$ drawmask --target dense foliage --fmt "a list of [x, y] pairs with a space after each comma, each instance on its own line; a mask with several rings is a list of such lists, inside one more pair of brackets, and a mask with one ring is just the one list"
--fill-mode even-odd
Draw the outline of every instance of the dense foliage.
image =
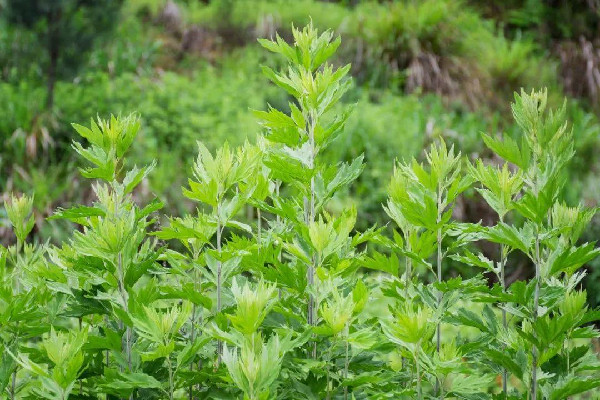
[[[6, 0], [4, 12], [9, 23], [23, 26], [34, 32], [45, 47], [44, 67], [47, 82], [46, 107], [52, 108], [54, 100], [54, 88], [57, 78], [77, 70], [95, 42], [104, 33], [113, 27], [112, 21], [118, 14], [122, 1], [118, 0], [97, 1], [75, 0], [61, 0], [50, 2], [35, 0]], [[88, 23], [93, 20], [93, 24]]]
[[[132, 167], [125, 158], [139, 143], [140, 118], [136, 115], [92, 120], [88, 126], [72, 124], [82, 139], [71, 146], [84, 162], [79, 174], [93, 182], [93, 202], [57, 210], [50, 217], [77, 225], [66, 240], [54, 244], [29, 241], [35, 221], [33, 196], [12, 196], [5, 206], [16, 242], [0, 250], [0, 389], [7, 398], [269, 399], [274, 398], [344, 399], [427, 398], [488, 399], [566, 399], [591, 393], [600, 386], [600, 364], [590, 348], [590, 339], [600, 336], [592, 324], [600, 319], [600, 312], [587, 306], [581, 267], [599, 254], [593, 243], [582, 243], [580, 239], [596, 210], [564, 202], [563, 196], [576, 146], [565, 106], [550, 110], [546, 90], [516, 93], [511, 109], [520, 135], [483, 134], [482, 140], [502, 163], [470, 162], [442, 140], [436, 140], [425, 153], [425, 161], [397, 162], [388, 187], [384, 208], [390, 227], [355, 228], [362, 217], [344, 195], [369, 165], [361, 155], [345, 162], [334, 161], [328, 150], [343, 140], [344, 128], [362, 105], [347, 107], [339, 101], [351, 87], [350, 65], [335, 67], [328, 61], [340, 46], [340, 38], [309, 26], [293, 30], [293, 44], [279, 37], [259, 43], [282, 59], [279, 68], [262, 67], [266, 77], [291, 98], [288, 104], [255, 111], [264, 134], [235, 148], [225, 143], [212, 152], [202, 142], [182, 194], [196, 205], [195, 210], [157, 222], [163, 203], [157, 199], [141, 203], [136, 195], [156, 166]], [[474, 188], [499, 218], [496, 224], [466, 223], [454, 220], [455, 208], [469, 188]], [[532, 279], [507, 282], [506, 267], [526, 256], [536, 270]], [[477, 250], [482, 241], [500, 248], [500, 258], [491, 260]], [[463, 277], [446, 274], [449, 260], [471, 271]], [[498, 283], [490, 287], [483, 273], [496, 275]]]

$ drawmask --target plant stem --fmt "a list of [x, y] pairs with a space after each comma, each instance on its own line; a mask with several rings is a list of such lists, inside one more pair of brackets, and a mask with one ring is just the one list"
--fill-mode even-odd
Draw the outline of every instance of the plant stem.
[[[437, 279], [438, 283], [442, 283], [442, 251], [441, 247], [442, 237], [442, 231], [441, 226], [438, 226], [437, 232]], [[438, 184], [437, 199], [437, 221], [438, 225], [441, 223], [442, 208], [441, 192], [441, 188]], [[441, 320], [437, 323], [436, 334], [436, 351], [439, 355], [441, 344]], [[435, 392], [440, 395], [440, 399], [444, 399], [443, 391], [439, 379], [436, 378], [436, 383]], [[437, 302], [438, 312], [440, 311], [442, 300], [442, 293], [438, 289], [437, 294]]]
[[[567, 367], [567, 373], [571, 372], [570, 371], [570, 356], [569, 341], [568, 336], [567, 337], [564, 344], [565, 348]], [[568, 333], [570, 334], [568, 334], [570, 337], [571, 332]]]
[[420, 350], [420, 343], [418, 343], [415, 351], [413, 355], [414, 360], [415, 362], [417, 378], [417, 398], [418, 400], [422, 400], [423, 399], [421, 383], [421, 375], [420, 366], [418, 358], [418, 354]]
[[169, 400], [173, 400], [174, 390], [174, 383], [172, 367], [170, 357], [168, 356], [165, 358], [167, 359], [167, 363], [169, 378]]
[[[507, 261], [507, 253], [505, 245], [501, 244], [500, 247], [500, 282], [503, 292], [507, 291], [506, 290], [506, 276], [505, 269]], [[503, 394], [505, 399], [507, 398], [508, 380], [508, 372], [504, 366], [502, 369], [502, 382]], [[505, 330], [508, 328], [507, 318], [507, 314], [506, 310], [502, 307], [502, 323]], [[500, 224], [504, 222], [504, 218], [502, 214], [499, 217]], [[503, 344], [503, 350], [505, 347]]]
[[[535, 242], [535, 280], [536, 278], [535, 286], [534, 299], [532, 333], [536, 339], [535, 326], [538, 316], [539, 295], [540, 285], [540, 252], [539, 229], [539, 225], [536, 229]], [[538, 353], [538, 348], [534, 345], [532, 349], [532, 368], [531, 391], [531, 400], [537, 400], [537, 375]]]
[[[18, 258], [24, 243], [17, 237], [16, 249], [16, 253], [14, 263], [14, 267], [13, 271], [15, 279], [15, 294], [19, 295], [20, 289], [20, 281], [18, 273], [19, 272], [16, 267], [18, 262]], [[15, 364], [15, 369], [12, 374], [11, 379], [11, 383], [10, 392], [11, 400], [15, 399], [16, 382], [17, 374], [17, 370], [18, 366]], [[17, 333], [15, 337], [15, 347], [18, 352], [18, 345], [20, 332], [19, 331], [19, 321], [17, 321], [16, 324]]]
[[[308, 268], [307, 275], [307, 283], [310, 290], [308, 302], [307, 317], [307, 321], [310, 326], [315, 325], [315, 306], [316, 302], [312, 292], [314, 289], [315, 281], [314, 277], [316, 264], [315, 255], [313, 254], [311, 258], [311, 262]], [[316, 152], [314, 132], [316, 123], [316, 116], [314, 110], [310, 110], [308, 121], [308, 135], [310, 148], [309, 161], [309, 166], [311, 170], [314, 169], [314, 164], [316, 156]], [[315, 180], [312, 176], [310, 184], [310, 198], [305, 200], [305, 212], [306, 224], [309, 225], [313, 223], [315, 219]], [[316, 358], [316, 342], [313, 341], [312, 358]]]
[[15, 365], [15, 369], [12, 374], [11, 383], [10, 396], [11, 400], [15, 400], [16, 379], [17, 372], [17, 368]]
[[[412, 269], [412, 260], [410, 257], [406, 257], [406, 261], [405, 282], [405, 301], [408, 301], [409, 295], [409, 287], [411, 283]], [[406, 247], [409, 252], [413, 251], [412, 250], [410, 242], [410, 232], [407, 236], [408, 238], [406, 241]]]
[[[409, 286], [411, 282], [412, 268], [412, 260], [410, 257], [406, 257], [405, 281], [405, 297], [404, 299], [405, 303], [408, 302], [409, 296]], [[406, 248], [409, 252], [411, 251], [410, 236], [410, 231], [407, 231], [406, 238]], [[401, 360], [403, 370], [406, 366], [406, 358], [402, 355]], [[412, 368], [411, 373], [412, 375]]]
[[[276, 180], [275, 183], [275, 189], [276, 197], [279, 198], [280, 192], [280, 188], [281, 182]], [[282, 289], [278, 287], [278, 295], [280, 301], [282, 298]], [[281, 222], [281, 218], [279, 214], [277, 214], [276, 219], [278, 227], [280, 223]], [[279, 251], [277, 257], [280, 263], [282, 259], [281, 255], [281, 251]]]
[[[105, 353], [105, 357], [106, 365], [107, 369], [109, 366], [109, 350], [107, 349]], [[105, 325], [107, 328], [109, 324], [108, 320], [108, 317], [106, 316], [105, 315], [104, 320]]]
[[[196, 304], [193, 304], [191, 320], [191, 331], [190, 340], [192, 347], [195, 339], [195, 320], [196, 308]], [[189, 400], [193, 400], [193, 384], [190, 384], [189, 389]], [[194, 361], [193, 358], [190, 364], [190, 372], [193, 372], [194, 365]], [[194, 278], [194, 283], [195, 285], [196, 281]]]
[[[123, 303], [124, 308], [127, 313], [128, 311], [128, 295], [125, 288], [124, 279], [124, 273], [122, 259], [122, 254], [120, 251], [118, 254], [117, 266], [118, 270], [118, 286], [121, 296]], [[131, 370], [131, 360], [130, 327], [126, 327], [125, 338], [125, 352], [129, 370]]]
[[[349, 326], [346, 327], [345, 346], [345, 358], [344, 371], [343, 375], [344, 381], [347, 380], [348, 376], [349, 364], [349, 342], [348, 338], [349, 334]], [[344, 400], [348, 400], [348, 386], [344, 384]]]
[[16, 294], [19, 294], [21, 289], [20, 279], [20, 275], [21, 271], [17, 268], [17, 264], [20, 252], [24, 245], [23, 241], [22, 241], [18, 238], [17, 237], [17, 241], [16, 246], [17, 244], [15, 259], [15, 265], [13, 271], [15, 279], [15, 290]]
[[258, 250], [260, 254], [261, 239], [262, 231], [262, 219], [261, 212], [260, 208], [257, 207], [257, 238]]
[[326, 399], [329, 400], [331, 399], [331, 390], [330, 377], [330, 373], [332, 354], [332, 350], [335, 344], [331, 344], [329, 347], [328, 352], [326, 373], [327, 383], [326, 385], [327, 389], [327, 394]]
[[[18, 365], [15, 365], [15, 369], [12, 374], [11, 381], [11, 388], [10, 390], [11, 400], [15, 400], [16, 381], [17, 375], [17, 371]], [[18, 352], [18, 345], [20, 332], [19, 329], [19, 321], [17, 321], [16, 326], [17, 330], [17, 334], [15, 337], [15, 347]]]
[[[83, 383], [80, 377], [79, 382], [79, 394], [82, 395], [83, 393]], [[78, 318], [79, 322], [79, 329], [81, 332], [82, 328], [82, 317], [80, 317]]]
[[[217, 250], [219, 258], [217, 264], [217, 313], [221, 313], [222, 303], [221, 295], [222, 287], [222, 266], [221, 257], [222, 249], [221, 245], [222, 235], [222, 228], [220, 218], [220, 201], [217, 201], [217, 228], [216, 232], [217, 238], [216, 237], [217, 243]], [[221, 363], [222, 355], [222, 341], [218, 339], [217, 344], [217, 361], [216, 366], [218, 369]]]
[[[505, 267], [507, 259], [505, 246], [501, 244], [501, 249], [500, 272], [500, 279], [503, 292], [506, 290]], [[507, 397], [508, 373], [505, 367], [503, 367], [502, 372], [502, 386], [505, 400]], [[508, 328], [507, 319], [507, 312], [503, 307], [502, 312], [502, 319], [503, 327], [505, 330]], [[503, 350], [505, 347], [503, 344]]]

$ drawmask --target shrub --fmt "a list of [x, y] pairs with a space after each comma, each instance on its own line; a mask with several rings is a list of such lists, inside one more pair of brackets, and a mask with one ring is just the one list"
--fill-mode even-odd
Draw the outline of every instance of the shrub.
[[[62, 398], [114, 396], [124, 398], [387, 398], [532, 398], [565, 399], [600, 387], [596, 360], [590, 352], [589, 339], [600, 335], [591, 323], [598, 320], [598, 311], [587, 307], [581, 267], [599, 255], [594, 243], [580, 243], [579, 238], [596, 210], [567, 204], [560, 199], [575, 146], [564, 108], [548, 111], [546, 91], [516, 94], [512, 109], [522, 139], [483, 134], [483, 142], [506, 163], [501, 166], [467, 162], [455, 148], [438, 139], [430, 147], [422, 164], [414, 159], [396, 162], [384, 208], [395, 225], [390, 236], [382, 228], [354, 229], [359, 215], [353, 205], [332, 206], [331, 199], [353, 184], [365, 167], [362, 154], [343, 163], [323, 157], [349, 122], [350, 110], [338, 102], [350, 87], [349, 66], [334, 68], [327, 61], [341, 43], [330, 31], [320, 34], [311, 26], [294, 30], [294, 42], [261, 40], [261, 45], [284, 58], [287, 66], [280, 69], [262, 68], [268, 79], [291, 96], [285, 112], [272, 107], [255, 113], [265, 134], [254, 144], [224, 145], [212, 152], [199, 141], [198, 156], [182, 193], [197, 205], [196, 210], [157, 226], [155, 217], [164, 204], [156, 198], [142, 205], [133, 194], [156, 166], [133, 167], [125, 160], [142, 123], [135, 115], [72, 125], [87, 143], [73, 142], [73, 148], [85, 162], [80, 175], [94, 181], [92, 204], [58, 209], [51, 218], [67, 220], [80, 227], [59, 245], [28, 243], [34, 222], [32, 197], [13, 197], [4, 205], [17, 242], [0, 250], [0, 343], [4, 356], [0, 361], [0, 388], [10, 400], [23, 397]], [[462, 193], [474, 186], [499, 218], [492, 227], [455, 221], [452, 212]], [[532, 279], [508, 284], [505, 272], [516, 252], [528, 257], [536, 268]], [[472, 246], [477, 241], [486, 241], [501, 247], [499, 260], [490, 260]], [[473, 269], [470, 277], [447, 276], [448, 259]], [[478, 271], [496, 275], [499, 283], [490, 287]], [[258, 217], [248, 223], [240, 215], [249, 208]]]

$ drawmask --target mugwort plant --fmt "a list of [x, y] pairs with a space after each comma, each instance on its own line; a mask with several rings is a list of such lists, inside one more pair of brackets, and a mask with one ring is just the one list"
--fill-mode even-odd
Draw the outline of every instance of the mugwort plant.
[[[511, 112], [521, 131], [517, 137], [482, 134], [482, 139], [499, 162], [470, 161], [453, 146], [436, 137], [421, 159], [397, 160], [384, 206], [390, 224], [358, 232], [356, 207], [343, 196], [367, 166], [363, 157], [333, 164], [324, 156], [343, 130], [352, 109], [340, 101], [352, 84], [349, 65], [337, 66], [330, 61], [340, 44], [340, 38], [309, 26], [294, 30], [292, 44], [280, 37], [258, 42], [283, 60], [279, 70], [263, 67], [266, 78], [289, 96], [286, 107], [253, 111], [263, 130], [255, 142], [233, 148], [226, 144], [214, 151], [198, 142], [198, 155], [183, 191], [193, 207], [180, 216], [159, 215], [163, 202], [141, 194], [140, 187], [155, 165], [140, 167], [129, 164], [126, 154], [135, 143], [141, 122], [136, 115], [91, 121], [89, 126], [72, 125], [82, 140], [72, 144], [82, 159], [81, 175], [92, 181], [92, 203], [57, 209], [52, 217], [73, 225], [72, 235], [62, 243], [36, 243], [32, 196], [12, 196], [4, 206], [15, 242], [0, 248], [0, 390], [3, 398], [14, 399], [396, 399], [535, 400], [586, 399], [600, 387], [600, 363], [590, 348], [600, 311], [589, 307], [581, 283], [585, 266], [600, 253], [594, 244], [579, 240], [597, 210], [563, 200], [569, 162], [574, 155], [574, 139], [563, 108], [549, 109], [546, 90], [516, 93]], [[479, 196], [497, 216], [495, 224], [466, 223], [454, 212], [464, 196]], [[517, 259], [531, 267], [530, 280], [510, 281], [508, 275]], [[497, 249], [496, 256], [482, 250], [484, 242]]]

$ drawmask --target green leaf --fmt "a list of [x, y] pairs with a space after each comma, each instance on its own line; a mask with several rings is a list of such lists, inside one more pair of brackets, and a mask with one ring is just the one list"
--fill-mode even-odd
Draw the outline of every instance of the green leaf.
[[525, 146], [520, 148], [516, 141], [509, 136], [505, 135], [503, 140], [492, 137], [482, 132], [482, 137], [487, 147], [489, 148], [505, 160], [514, 164], [523, 169], [527, 169], [529, 165], [530, 156]]
[[526, 225], [519, 230], [513, 226], [501, 222], [496, 225], [497, 226], [491, 227], [484, 231], [484, 237], [492, 242], [506, 245], [513, 249], [517, 249], [528, 255], [531, 254], [531, 250], [534, 240], [534, 234], [533, 227], [529, 225]]
[[61, 208], [57, 209], [53, 215], [47, 218], [48, 220], [65, 219], [84, 225], [87, 225], [86, 218], [93, 217], [103, 217], [106, 215], [104, 211], [99, 208], [95, 207], [81, 206], [78, 206], [67, 209], [63, 209]]
[[135, 165], [131, 170], [127, 172], [125, 178], [123, 179], [124, 193], [125, 194], [131, 193], [141, 182], [154, 168], [157, 162], [153, 160], [152, 164], [146, 167], [139, 169]]
[[565, 272], [569, 275], [571, 275], [582, 266], [596, 258], [600, 253], [600, 249], [595, 248], [595, 243], [585, 243], [585, 244], [564, 249], [560, 253], [552, 262], [550, 267], [549, 276], [554, 276], [559, 273]]
[[589, 391], [596, 388], [600, 387], [600, 378], [590, 377], [582, 377], [570, 376], [552, 385], [550, 400], [563, 400], [568, 398], [571, 396]]

